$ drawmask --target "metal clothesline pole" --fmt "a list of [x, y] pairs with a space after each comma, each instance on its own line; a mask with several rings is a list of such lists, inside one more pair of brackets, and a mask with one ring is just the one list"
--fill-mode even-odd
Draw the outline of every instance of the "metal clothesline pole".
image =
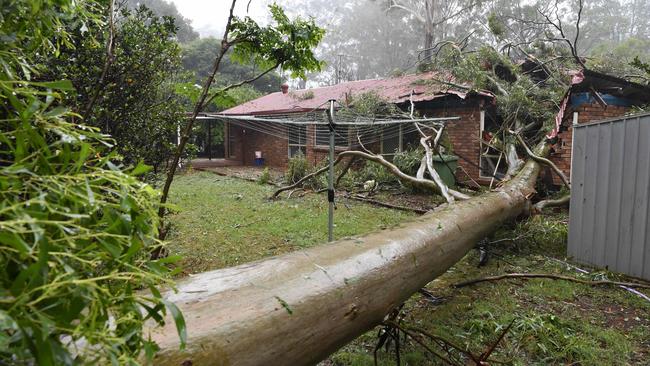
[[328, 241], [331, 242], [335, 239], [333, 238], [334, 214], [334, 199], [335, 195], [334, 188], [334, 161], [335, 139], [335, 127], [334, 106], [335, 100], [330, 100], [330, 106], [328, 115], [329, 125], [328, 123], [329, 131], [329, 159], [328, 182], [328, 201], [329, 205], [328, 212]]

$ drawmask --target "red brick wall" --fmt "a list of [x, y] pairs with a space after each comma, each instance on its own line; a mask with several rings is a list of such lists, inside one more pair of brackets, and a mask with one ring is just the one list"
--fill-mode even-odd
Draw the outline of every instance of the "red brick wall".
[[[479, 181], [479, 169], [480, 143], [479, 139], [480, 125], [480, 107], [477, 103], [472, 105], [453, 107], [448, 107], [444, 109], [428, 109], [422, 110], [423, 114], [429, 117], [442, 117], [457, 116], [461, 119], [448, 121], [447, 120], [445, 129], [450, 142], [452, 146], [453, 154], [459, 156], [458, 164], [470, 175], [472, 179]], [[469, 183], [470, 178], [459, 168], [456, 175], [459, 182], [465, 182]]]
[[264, 164], [273, 167], [286, 167], [288, 160], [288, 142], [286, 138], [281, 138], [274, 136], [265, 133], [244, 128], [243, 139], [244, 140], [243, 149], [244, 165], [254, 165], [255, 151], [261, 151], [264, 159]]
[[[596, 103], [591, 104], [584, 104], [574, 108], [568, 107], [563, 124], [563, 129], [558, 135], [558, 141], [553, 147], [553, 151], [550, 156], [550, 160], [556, 164], [565, 174], [568, 177], [570, 177], [571, 167], [572, 140], [572, 134], [573, 130], [571, 126], [573, 122], [573, 113], [578, 111], [578, 122], [579, 124], [622, 116], [628, 112], [629, 108], [621, 106], [607, 106], [605, 109]], [[563, 184], [559, 177], [553, 173], [551, 180], [554, 185], [561, 185]], [[547, 169], [544, 174], [552, 174]]]

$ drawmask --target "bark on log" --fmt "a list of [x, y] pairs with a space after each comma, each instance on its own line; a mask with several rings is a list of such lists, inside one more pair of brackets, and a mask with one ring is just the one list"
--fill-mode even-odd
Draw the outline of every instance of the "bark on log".
[[[502, 223], [528, 211], [529, 205], [527, 198], [534, 190], [534, 184], [540, 170], [537, 162], [530, 160], [515, 178], [496, 191], [490, 192], [425, 215], [394, 230], [377, 232], [362, 237], [339, 241], [235, 267], [200, 274], [179, 283], [177, 293], [167, 293], [165, 298], [176, 303], [184, 313], [187, 326], [188, 340], [186, 349], [180, 352], [178, 338], [171, 318], [166, 327], [151, 330], [152, 337], [161, 348], [153, 364], [177, 366], [189, 361], [194, 365], [310, 365], [318, 362], [361, 334], [382, 322], [385, 315], [458, 261], [480, 240], [497, 228]], [[547, 149], [543, 145], [537, 155], [544, 155]]]

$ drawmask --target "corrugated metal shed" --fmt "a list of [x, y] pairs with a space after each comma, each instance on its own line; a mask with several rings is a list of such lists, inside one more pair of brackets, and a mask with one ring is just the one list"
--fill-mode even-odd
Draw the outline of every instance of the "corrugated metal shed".
[[572, 188], [569, 228], [568, 253], [578, 261], [634, 276], [650, 280], [650, 113], [573, 126], [573, 143], [571, 176]]

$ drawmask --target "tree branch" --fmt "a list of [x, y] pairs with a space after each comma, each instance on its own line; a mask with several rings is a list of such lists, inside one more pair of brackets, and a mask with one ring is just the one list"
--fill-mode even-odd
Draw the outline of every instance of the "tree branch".
[[566, 187], [570, 189], [571, 187], [569, 179], [566, 176], [553, 162], [546, 158], [538, 156], [532, 152], [523, 139], [519, 133], [513, 133], [517, 138], [519, 142], [524, 148], [529, 156], [536, 161], [544, 164], [549, 166], [560, 178]]
[[[161, 219], [164, 217], [166, 210], [166, 204], [168, 197], [170, 188], [172, 183], [181, 157], [191, 134], [193, 125], [198, 115], [203, 108], [211, 86], [213, 84], [216, 74], [219, 69], [221, 61], [231, 45], [228, 41], [228, 37], [232, 24], [234, 9], [237, 0], [232, 0], [228, 18], [221, 44], [221, 49], [214, 61], [211, 72], [205, 80], [201, 94], [195, 105], [192, 115], [185, 127], [181, 136], [177, 150], [172, 160], [162, 191], [158, 214]], [[151, 254], [155, 258], [160, 254], [155, 252]], [[163, 232], [160, 239], [164, 239], [164, 234]]]
[[539, 211], [541, 212], [544, 208], [549, 207], [559, 207], [567, 205], [570, 203], [570, 194], [568, 194], [558, 199], [549, 199], [540, 201], [534, 205], [535, 210]]
[[208, 104], [215, 98], [219, 95], [231, 89], [239, 87], [245, 84], [251, 83], [257, 80], [263, 76], [276, 69], [280, 64], [276, 62], [276, 64], [257, 75], [249, 79], [244, 80], [234, 84], [231, 84], [225, 87], [220, 89], [214, 93], [205, 101], [204, 106]]
[[482, 282], [495, 281], [506, 279], [518, 278], [522, 279], [541, 278], [564, 280], [588, 285], [593, 286], [609, 285], [618, 286], [623, 286], [641, 288], [650, 288], [650, 284], [635, 283], [629, 282], [623, 282], [604, 280], [593, 281], [589, 280], [584, 280], [573, 277], [561, 275], [533, 273], [511, 273], [501, 275], [484, 277], [454, 284], [453, 287], [458, 288], [467, 286]]
[[110, 0], [108, 10], [109, 14], [108, 21], [109, 31], [106, 46], [106, 54], [105, 61], [102, 68], [102, 71], [94, 89], [93, 95], [88, 102], [82, 114], [83, 120], [87, 120], [90, 115], [99, 96], [103, 89], [104, 82], [114, 58], [113, 54], [115, 33], [114, 14], [114, 0]]

